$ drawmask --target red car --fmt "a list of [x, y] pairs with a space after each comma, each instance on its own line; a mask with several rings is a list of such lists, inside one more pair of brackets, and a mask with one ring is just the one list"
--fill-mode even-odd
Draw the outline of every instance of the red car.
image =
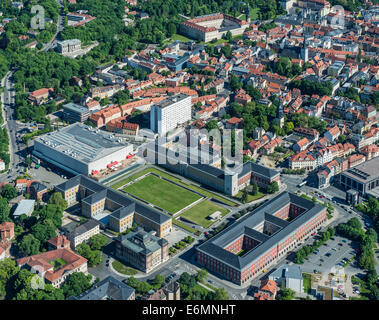
[[316, 234], [316, 233], [312, 233], [311, 236], [317, 235]]
[[205, 237], [207, 234], [207, 232], [204, 232]]

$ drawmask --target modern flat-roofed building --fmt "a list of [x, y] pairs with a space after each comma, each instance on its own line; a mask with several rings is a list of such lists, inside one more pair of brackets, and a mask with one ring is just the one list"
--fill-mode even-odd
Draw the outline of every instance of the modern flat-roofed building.
[[[172, 218], [159, 211], [128, 196], [105, 186], [83, 175], [78, 175], [55, 187], [56, 191], [61, 192], [63, 197], [67, 202], [69, 207], [77, 203], [81, 203], [81, 212], [83, 216], [97, 220], [109, 226], [115, 231], [124, 230], [129, 227], [134, 223], [150, 231], [155, 231], [159, 238], [170, 233], [172, 229]], [[102, 222], [108, 216], [108, 222]]]
[[347, 190], [353, 189], [357, 191], [361, 197], [366, 197], [368, 192], [378, 187], [379, 187], [379, 162], [378, 158], [373, 158], [354, 167], [342, 172], [340, 176], [340, 184]]
[[238, 221], [196, 248], [196, 256], [197, 262], [210, 270], [231, 281], [240, 285], [248, 282], [282, 258], [312, 233], [316, 231], [327, 218], [327, 212], [325, 207], [288, 192], [284, 192], [266, 202], [258, 208], [242, 217]]
[[116, 248], [115, 252], [117, 257], [122, 260], [141, 270], [146, 273], [148, 273], [162, 263], [168, 260], [169, 257], [168, 252], [168, 244], [167, 240], [155, 236], [139, 227], [138, 226], [137, 230], [126, 235], [120, 236], [116, 239]]
[[84, 122], [89, 118], [90, 112], [88, 108], [72, 103], [68, 103], [62, 106], [64, 114], [65, 119], [72, 123], [75, 122]]
[[14, 213], [13, 214], [14, 218], [18, 218], [22, 215], [24, 214], [30, 217], [34, 210], [35, 200], [23, 199], [22, 199], [18, 205]]
[[152, 106], [150, 112], [150, 126], [151, 130], [157, 133], [161, 136], [174, 129], [179, 125], [183, 124], [190, 120], [191, 120], [192, 109], [191, 106], [191, 96], [186, 95], [182, 94], [177, 94], [166, 99]]
[[133, 145], [124, 143], [109, 133], [98, 130], [80, 123], [76, 123], [53, 132], [40, 136], [34, 140], [34, 147], [33, 154], [37, 157], [54, 165], [74, 174], [83, 174], [88, 175], [95, 171], [99, 171], [107, 168], [107, 165], [117, 163], [125, 159], [133, 150]]
[[275, 281], [279, 287], [283, 287], [291, 289], [298, 293], [304, 292], [303, 285], [303, 280], [301, 268], [299, 266], [286, 264], [279, 267], [279, 268], [269, 275], [269, 279]]

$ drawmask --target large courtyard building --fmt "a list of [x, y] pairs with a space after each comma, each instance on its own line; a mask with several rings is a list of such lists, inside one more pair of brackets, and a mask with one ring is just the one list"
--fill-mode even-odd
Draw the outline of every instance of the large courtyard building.
[[368, 193], [376, 193], [379, 189], [379, 162], [378, 158], [374, 158], [370, 160], [362, 163], [341, 173], [340, 178], [340, 183], [346, 190], [350, 190], [350, 189], [358, 191], [359, 195], [362, 197], [366, 197]]
[[180, 24], [180, 33], [193, 39], [206, 42], [212, 41], [214, 39], [221, 39], [229, 30], [233, 36], [235, 36], [243, 34], [245, 30], [249, 25], [247, 22], [251, 20], [248, 17], [248, 21], [241, 20], [225, 14], [221, 13], [211, 14], [197, 17], [188, 20]]
[[174, 129], [179, 125], [183, 124], [190, 120], [191, 120], [192, 109], [191, 106], [191, 97], [183, 94], [177, 94], [166, 99], [152, 106], [150, 112], [150, 124], [151, 130], [157, 133], [161, 136]]
[[108, 226], [113, 230], [117, 232], [123, 232], [134, 223], [150, 231], [155, 231], [158, 237], [162, 237], [170, 233], [172, 228], [172, 219], [159, 211], [128, 196], [105, 186], [83, 175], [78, 175], [55, 187], [56, 191], [62, 193], [63, 198], [67, 201], [69, 208], [79, 202], [81, 205], [81, 213], [84, 217], [95, 219]]
[[325, 207], [291, 193], [284, 192], [266, 202], [255, 210], [245, 215], [232, 225], [214, 237], [197, 247], [197, 252], [196, 256], [197, 262], [212, 271], [235, 283], [241, 285], [249, 281], [256, 276], [263, 270], [274, 264], [320, 227], [321, 224], [327, 220], [327, 212]]
[[133, 150], [133, 145], [124, 143], [119, 139], [115, 138], [112, 134], [98, 130], [80, 123], [76, 123], [53, 132], [48, 133], [35, 139], [33, 154], [37, 157], [54, 165], [74, 174], [83, 174], [88, 175], [95, 171], [106, 169], [108, 165], [117, 163], [125, 159]]
[[116, 248], [115, 253], [118, 258], [146, 273], [150, 272], [163, 262], [167, 261], [169, 257], [168, 250], [168, 244], [167, 240], [155, 236], [145, 231], [141, 228], [137, 228], [137, 230], [126, 235], [119, 236], [116, 240]]

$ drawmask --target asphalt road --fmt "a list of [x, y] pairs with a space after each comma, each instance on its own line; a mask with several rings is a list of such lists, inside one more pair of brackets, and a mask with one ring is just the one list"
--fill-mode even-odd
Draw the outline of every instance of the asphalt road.
[[5, 120], [3, 125], [8, 129], [8, 134], [10, 138], [10, 144], [9, 148], [10, 156], [10, 164], [8, 172], [0, 175], [0, 181], [9, 181], [14, 179], [18, 175], [23, 174], [23, 168], [21, 165], [23, 162], [23, 158], [26, 154], [26, 146], [21, 143], [18, 143], [16, 135], [20, 127], [16, 121], [15, 100], [15, 94], [14, 83], [12, 77], [14, 72], [10, 70], [2, 80], [2, 85], [4, 90], [1, 96], [3, 110], [4, 110]]

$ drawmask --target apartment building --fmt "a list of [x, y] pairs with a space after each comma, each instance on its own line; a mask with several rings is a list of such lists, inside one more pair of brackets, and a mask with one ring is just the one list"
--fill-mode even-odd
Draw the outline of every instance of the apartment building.
[[191, 97], [183, 94], [179, 94], [168, 98], [152, 106], [150, 112], [150, 124], [151, 130], [157, 133], [161, 136], [174, 129], [179, 125], [183, 124], [191, 120], [192, 109], [191, 108]]

